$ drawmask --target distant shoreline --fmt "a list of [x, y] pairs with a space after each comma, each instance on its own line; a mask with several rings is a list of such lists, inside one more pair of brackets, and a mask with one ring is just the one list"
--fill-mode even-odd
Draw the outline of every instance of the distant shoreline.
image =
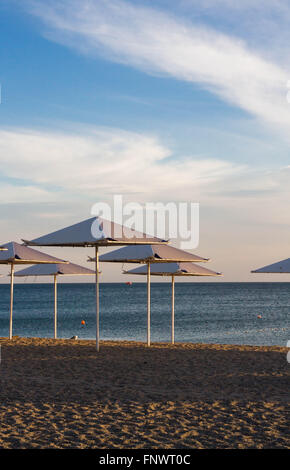
[[[177, 348], [188, 349], [203, 349], [226, 350], [253, 351], [278, 351], [286, 354], [290, 350], [286, 346], [274, 345], [261, 345], [235, 344], [188, 342], [182, 342], [176, 341], [174, 345], [169, 342], [159, 341], [161, 342], [152, 342], [150, 347], [147, 346], [145, 342], [130, 340], [118, 339], [101, 339], [99, 343], [103, 346], [130, 347], [134, 347], [143, 348], [149, 350], [166, 348], [179, 349]], [[7, 346], [32, 344], [35, 343], [41, 346], [64, 346], [78, 344], [86, 344], [88, 346], [95, 347], [95, 338], [77, 338], [79, 339], [64, 338], [60, 337], [57, 339], [42, 337], [26, 336], [14, 335], [11, 341], [6, 337], [0, 337], [0, 347], [2, 343]]]
[[[289, 281], [235, 281], [206, 281], [202, 279], [195, 279], [191, 281], [186, 281], [182, 279], [176, 279], [176, 283], [179, 283], [192, 285], [201, 283], [204, 284], [217, 284], [215, 285], [224, 284], [290, 284], [290, 277], [288, 273]], [[15, 284], [24, 286], [28, 285], [32, 286], [36, 284], [49, 285], [53, 282], [37, 282], [39, 281], [31, 282], [20, 282], [16, 279]], [[126, 278], [124, 278], [124, 281], [109, 282], [100, 280], [100, 284], [113, 285], [122, 285], [127, 283]], [[58, 284], [71, 284], [69, 285], [78, 284], [78, 285], [85, 284], [90, 284], [95, 285], [95, 281], [87, 282], [71, 282], [63, 280]], [[171, 281], [169, 278], [163, 281], [157, 280], [151, 278], [151, 284], [159, 284], [170, 283]], [[131, 281], [133, 285], [136, 284], [140, 284], [147, 285], [146, 281]], [[3, 285], [7, 285], [10, 287], [9, 281], [5, 282], [0, 282], [0, 286]], [[290, 290], [289, 293], [290, 296]]]

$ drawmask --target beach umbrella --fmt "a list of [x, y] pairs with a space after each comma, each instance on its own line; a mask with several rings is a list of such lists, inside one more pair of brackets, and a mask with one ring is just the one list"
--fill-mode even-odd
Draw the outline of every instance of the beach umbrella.
[[251, 273], [278, 273], [290, 273], [290, 258], [289, 258], [266, 266], [255, 270], [251, 271]]
[[99, 331], [99, 255], [98, 248], [101, 246], [106, 247], [127, 245], [162, 244], [167, 243], [167, 241], [130, 229], [124, 226], [97, 216], [91, 218], [41, 237], [35, 239], [30, 241], [23, 240], [26, 245], [35, 246], [48, 246], [71, 247], [95, 247], [95, 258], [96, 290], [96, 347], [99, 352], [99, 340], [100, 336]]
[[15, 273], [15, 277], [41, 276], [53, 276], [54, 280], [54, 338], [57, 338], [57, 276], [91, 275], [95, 275], [95, 271], [88, 269], [78, 265], [71, 263], [67, 264], [51, 264], [35, 265], [22, 270]]
[[[251, 273], [266, 274], [285, 274], [290, 273], [290, 258], [283, 260], [263, 267], [255, 270], [252, 270]], [[262, 316], [258, 314], [258, 318], [262, 318]]]
[[[151, 264], [158, 263], [165, 263], [181, 261], [190, 262], [206, 262], [210, 259], [201, 257], [168, 245], [146, 245], [142, 246], [128, 246], [105, 254], [99, 257], [101, 262], [136, 263], [147, 265], [147, 272], [146, 270], [147, 278], [147, 345], [150, 346], [151, 338], [150, 340], [151, 306], [150, 278], [151, 272]], [[88, 261], [94, 261], [90, 257]]]
[[[175, 277], [200, 276], [221, 276], [221, 273], [216, 272], [190, 262], [177, 262], [175, 263], [158, 264], [156, 263], [151, 266], [151, 275], [156, 276], [167, 276], [171, 277], [172, 289], [172, 303], [171, 326], [171, 341], [174, 345], [174, 331], [175, 309]], [[139, 275], [147, 275], [148, 270], [148, 266], [141, 266], [129, 271], [123, 271], [124, 274]]]
[[11, 266], [10, 293], [10, 319], [9, 334], [9, 338], [12, 339], [12, 329], [13, 307], [14, 279], [14, 267], [17, 265], [32, 264], [63, 263], [67, 263], [66, 261], [56, 258], [46, 254], [27, 247], [19, 244], [15, 242], [10, 242], [3, 245], [6, 250], [0, 252], [0, 264], [5, 264]]

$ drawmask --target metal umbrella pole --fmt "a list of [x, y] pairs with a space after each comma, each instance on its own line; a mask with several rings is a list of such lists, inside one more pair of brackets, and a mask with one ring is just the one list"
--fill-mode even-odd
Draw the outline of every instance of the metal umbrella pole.
[[151, 333], [150, 329], [151, 317], [151, 301], [150, 282], [150, 262], [148, 262], [147, 265], [147, 345], [150, 346], [151, 340]]
[[175, 279], [173, 274], [172, 277], [172, 316], [171, 333], [171, 341], [173, 345], [175, 340], [174, 336], [175, 330], [175, 293]]
[[9, 333], [9, 337], [10, 341], [12, 339], [13, 317], [13, 303], [14, 285], [14, 265], [15, 264], [11, 263], [11, 270], [10, 289], [10, 316]]
[[99, 319], [99, 257], [98, 248], [96, 245], [95, 250], [95, 259], [96, 279], [96, 346], [97, 352], [99, 352], [100, 346], [99, 341], [100, 343], [100, 338]]

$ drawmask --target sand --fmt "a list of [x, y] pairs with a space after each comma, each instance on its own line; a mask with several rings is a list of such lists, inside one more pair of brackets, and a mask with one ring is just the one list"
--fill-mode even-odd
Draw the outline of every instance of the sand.
[[101, 350], [97, 355], [93, 341], [39, 339], [15, 337], [12, 341], [0, 339], [1, 350], [0, 381], [0, 449], [67, 448], [129, 449], [144, 448], [154, 449], [241, 448], [289, 448], [289, 377], [290, 367], [286, 359], [287, 349], [279, 347], [264, 347], [188, 344], [153, 344], [151, 349], [140, 343], [128, 342], [101, 342]]

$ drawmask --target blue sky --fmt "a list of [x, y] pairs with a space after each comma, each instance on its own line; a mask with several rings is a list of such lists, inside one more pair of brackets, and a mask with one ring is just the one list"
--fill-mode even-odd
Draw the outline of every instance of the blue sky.
[[[223, 281], [261, 280], [261, 276], [249, 275], [251, 269], [286, 257], [289, 244], [289, 148], [290, 104], [286, 99], [290, 77], [288, 61], [290, 5], [285, 0], [245, 1], [240, 5], [230, 0], [181, 1], [55, 0], [3, 0], [0, 6], [0, 79], [2, 87], [2, 100], [0, 108], [0, 131], [1, 237], [3, 242], [34, 237], [89, 217], [92, 204], [101, 200], [109, 201], [113, 194], [124, 194], [128, 202], [191, 201], [200, 203], [201, 231], [199, 254], [213, 258], [211, 267], [224, 273]], [[72, 261], [85, 264], [85, 255], [76, 250], [67, 254]], [[104, 280], [120, 280], [120, 273], [105, 268]]]

